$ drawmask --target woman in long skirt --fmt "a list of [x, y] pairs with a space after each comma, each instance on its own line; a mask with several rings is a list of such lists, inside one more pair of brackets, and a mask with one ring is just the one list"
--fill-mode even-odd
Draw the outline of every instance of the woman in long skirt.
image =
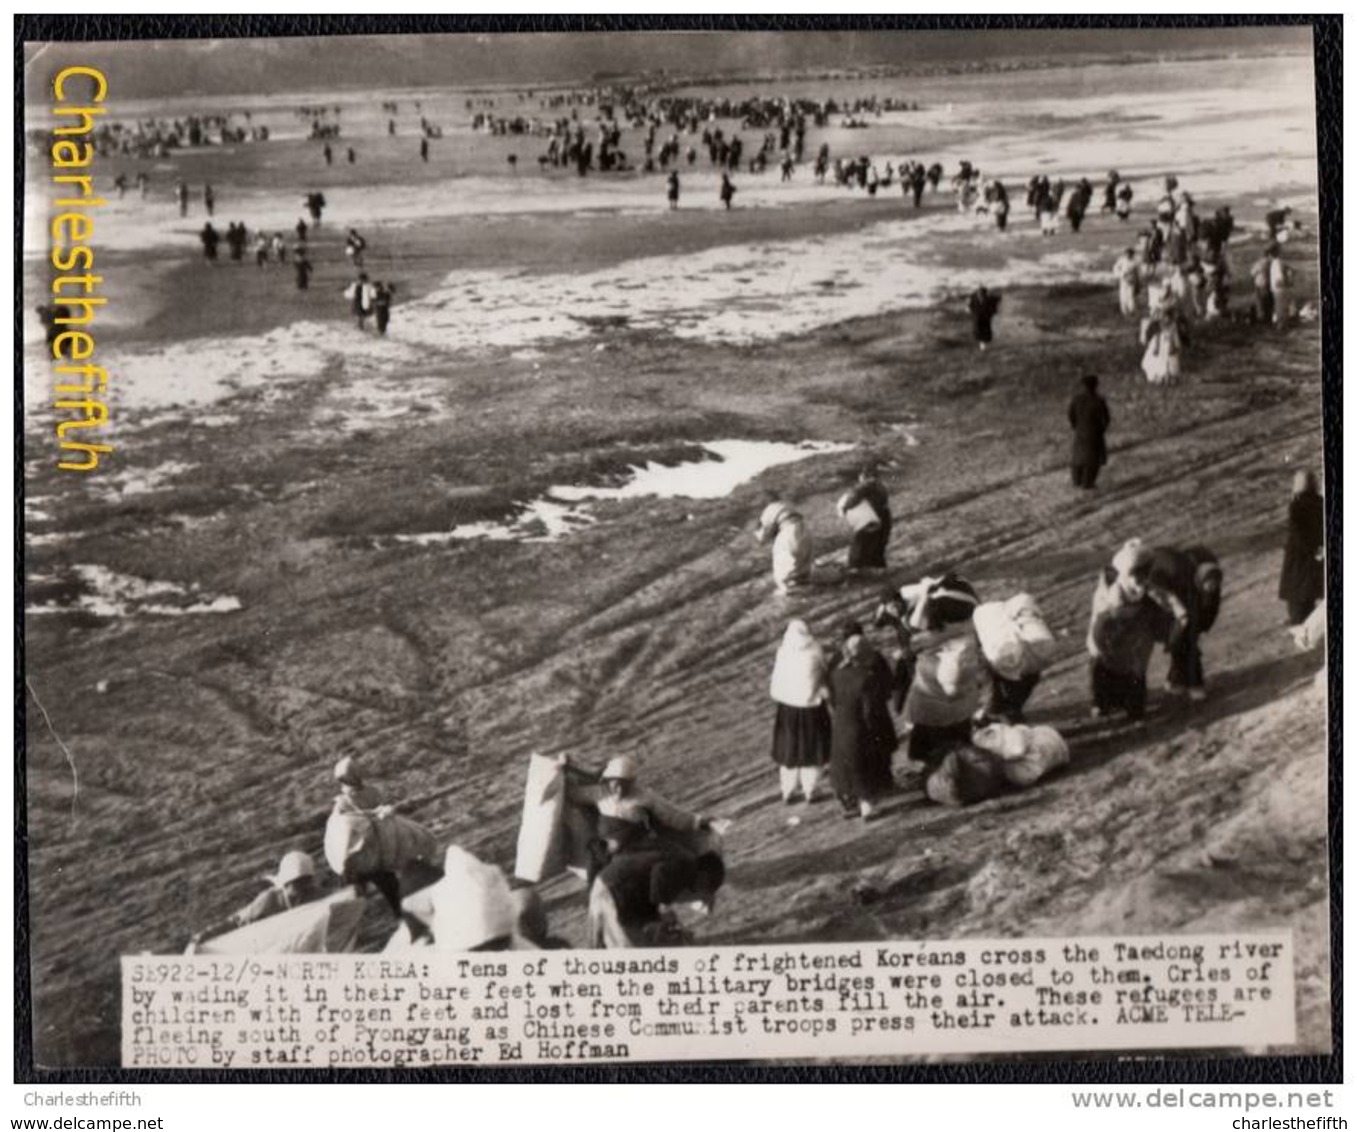
[[771, 696], [776, 704], [772, 756], [779, 768], [781, 797], [785, 805], [793, 803], [798, 787], [807, 805], [814, 801], [822, 768], [830, 761], [831, 721], [827, 704], [829, 699], [828, 666], [824, 652], [804, 621], [794, 620], [789, 623], [776, 657], [770, 685]]
[[832, 722], [831, 781], [847, 818], [860, 815], [865, 822], [875, 816], [878, 799], [892, 788], [891, 760], [899, 742], [888, 710], [892, 681], [889, 667], [858, 629], [846, 638], [843, 648], [844, 663], [831, 674]]

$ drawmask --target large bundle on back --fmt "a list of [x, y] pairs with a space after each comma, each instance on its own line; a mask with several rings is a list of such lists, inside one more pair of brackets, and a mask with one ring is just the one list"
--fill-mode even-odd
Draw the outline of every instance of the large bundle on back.
[[385, 870], [398, 874], [415, 862], [436, 862], [440, 855], [440, 848], [434, 835], [420, 824], [384, 806], [372, 811], [332, 811], [327, 821], [324, 843], [326, 861], [338, 876], [359, 875]]
[[[585, 876], [598, 843], [604, 840], [600, 830], [600, 798], [605, 798], [600, 775], [539, 754], [530, 756], [514, 872], [515, 878], [535, 884], [547, 880], [565, 869]], [[645, 795], [652, 806], [643, 830], [644, 837], [672, 845], [695, 856], [722, 850], [722, 831], [728, 823], [714, 821], [692, 829], [677, 822], [672, 806], [660, 806], [654, 795]]]
[[517, 878], [535, 884], [558, 873], [567, 863], [565, 766], [554, 759], [533, 752], [530, 757], [524, 793], [524, 807], [517, 844], [515, 874]]
[[1016, 681], [1040, 673], [1055, 659], [1056, 642], [1033, 596], [1023, 593], [1002, 602], [983, 603], [974, 610], [973, 621], [979, 643], [989, 665], [1003, 678]]

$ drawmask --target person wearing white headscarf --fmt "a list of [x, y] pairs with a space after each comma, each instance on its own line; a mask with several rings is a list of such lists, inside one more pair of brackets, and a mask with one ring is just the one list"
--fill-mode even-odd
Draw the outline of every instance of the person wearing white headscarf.
[[803, 518], [788, 502], [774, 501], [762, 511], [756, 531], [756, 537], [760, 543], [772, 542], [772, 566], [774, 581], [779, 592], [785, 594], [810, 583], [812, 563], [812, 544]]
[[799, 786], [806, 804], [814, 800], [822, 769], [830, 761], [831, 723], [828, 707], [829, 691], [827, 657], [804, 621], [794, 620], [789, 623], [776, 656], [770, 686], [770, 694], [776, 704], [772, 756], [779, 768], [781, 796], [784, 804], [792, 804]]

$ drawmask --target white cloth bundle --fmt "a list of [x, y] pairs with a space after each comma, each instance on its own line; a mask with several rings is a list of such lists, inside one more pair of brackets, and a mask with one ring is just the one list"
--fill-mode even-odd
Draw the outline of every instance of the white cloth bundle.
[[1016, 786], [1030, 786], [1053, 771], [1069, 763], [1069, 749], [1062, 736], [1053, 727], [1017, 725], [996, 723], [974, 731], [972, 745], [996, 755], [1001, 759], [1005, 776], [1010, 783]]
[[1002, 602], [990, 602], [979, 605], [974, 613], [973, 622], [982, 651], [991, 667], [1003, 678], [1015, 680], [1038, 673], [1046, 668], [1054, 658], [1056, 642], [1034, 598], [1024, 592]]

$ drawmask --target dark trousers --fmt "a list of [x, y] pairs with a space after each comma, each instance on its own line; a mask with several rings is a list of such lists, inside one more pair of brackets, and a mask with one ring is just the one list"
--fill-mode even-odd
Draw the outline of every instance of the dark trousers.
[[899, 658], [894, 667], [892, 685], [892, 708], [898, 715], [902, 710], [909, 690], [913, 681], [916, 665], [916, 659], [911, 653], [906, 653]]
[[400, 881], [394, 873], [388, 870], [378, 870], [370, 872], [362, 872], [352, 869], [346, 869], [343, 879], [346, 884], [359, 885], [366, 883], [372, 883], [385, 899], [395, 915], [399, 918], [402, 914], [401, 888]]
[[1140, 676], [1117, 672], [1103, 665], [1097, 658], [1091, 661], [1091, 687], [1094, 706], [1104, 713], [1123, 709], [1131, 719], [1141, 719], [1146, 712], [1147, 688], [1143, 672]]
[[986, 711], [988, 715], [1015, 724], [1023, 722], [1025, 705], [1040, 680], [1040, 674], [1033, 674], [1017, 680], [1009, 680], [991, 671], [991, 692]]
[[1198, 634], [1192, 627], [1183, 632], [1170, 650], [1170, 667], [1167, 681], [1174, 685], [1187, 688], [1199, 688], [1204, 686], [1204, 673]]
[[921, 762], [931, 768], [938, 766], [954, 747], [969, 743], [971, 735], [971, 722], [967, 720], [956, 724], [945, 726], [934, 726], [915, 724], [910, 732], [907, 754], [912, 761]]

